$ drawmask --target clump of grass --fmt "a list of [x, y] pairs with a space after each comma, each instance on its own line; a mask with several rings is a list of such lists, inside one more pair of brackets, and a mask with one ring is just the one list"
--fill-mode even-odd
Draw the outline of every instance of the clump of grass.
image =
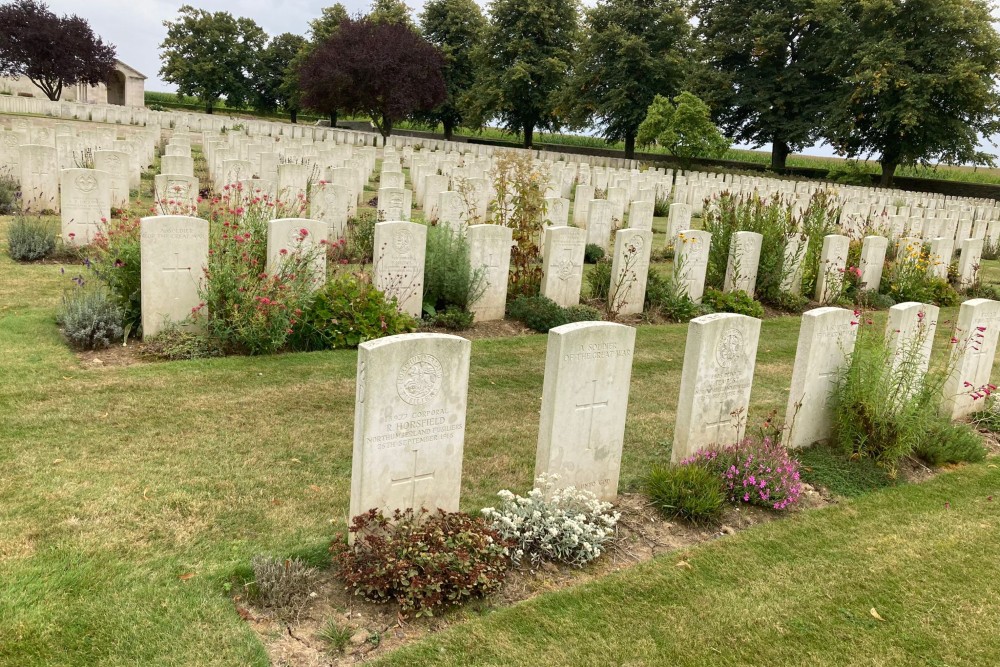
[[828, 444], [818, 444], [796, 452], [800, 462], [800, 476], [803, 481], [813, 486], [826, 488], [832, 494], [847, 498], [856, 497], [875, 490], [895, 485], [896, 481], [891, 477], [886, 469], [877, 465], [872, 459], [862, 457], [850, 458]]
[[700, 465], [690, 464], [680, 466], [654, 467], [644, 482], [644, 487], [653, 505], [667, 518], [680, 518], [696, 524], [712, 523], [720, 518], [725, 500], [722, 483], [717, 474]]
[[342, 624], [335, 618], [331, 618], [317, 634], [320, 639], [327, 643], [327, 651], [331, 654], [338, 654], [343, 653], [351, 639], [354, 630], [351, 626]]

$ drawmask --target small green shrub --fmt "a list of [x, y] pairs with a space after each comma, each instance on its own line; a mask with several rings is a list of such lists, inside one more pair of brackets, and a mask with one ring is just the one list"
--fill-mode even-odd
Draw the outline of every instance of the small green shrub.
[[438, 326], [453, 330], [467, 330], [473, 325], [474, 319], [474, 314], [459, 307], [455, 306], [448, 306], [445, 310], [436, 312], [433, 318], [434, 324]]
[[565, 323], [570, 323], [588, 321], [602, 321], [601, 311], [591, 306], [581, 304], [564, 308]]
[[540, 296], [520, 297], [508, 304], [508, 315], [513, 319], [520, 321], [530, 328], [541, 333], [546, 333], [551, 329], [567, 323], [565, 310], [549, 298]]
[[786, 291], [779, 291], [771, 301], [771, 305], [778, 310], [789, 313], [802, 313], [808, 305], [809, 301], [806, 297]]
[[139, 217], [125, 217], [108, 220], [94, 240], [90, 267], [108, 288], [124, 316], [124, 325], [129, 332], [137, 333], [141, 326], [141, 269], [140, 226]]
[[10, 215], [15, 213], [17, 209], [18, 201], [20, 197], [20, 190], [17, 180], [7, 171], [5, 167], [0, 166], [0, 215]]
[[289, 338], [289, 346], [293, 349], [303, 351], [352, 348], [367, 340], [414, 331], [418, 325], [409, 315], [399, 312], [395, 299], [389, 299], [369, 282], [351, 274], [343, 274], [334, 277], [320, 290], [316, 293], [308, 307], [301, 313], [295, 330]]
[[889, 294], [883, 294], [873, 290], [860, 290], [855, 297], [855, 304], [865, 309], [886, 310], [895, 305], [895, 301]]
[[701, 308], [688, 297], [683, 287], [670, 276], [664, 276], [651, 269], [648, 274], [647, 281], [645, 310], [658, 312], [662, 317], [675, 322], [687, 322], [701, 313]]
[[31, 216], [24, 214], [17, 214], [8, 227], [8, 246], [10, 257], [16, 261], [36, 261], [47, 258], [55, 252], [56, 244], [56, 231], [54, 225], [40, 216]]
[[980, 462], [986, 457], [986, 450], [979, 435], [968, 424], [952, 423], [942, 418], [934, 422], [922, 436], [914, 448], [914, 453], [930, 465], [935, 466], [964, 462]]
[[609, 259], [605, 258], [594, 265], [593, 269], [586, 274], [586, 279], [590, 289], [590, 296], [595, 299], [606, 300], [609, 294], [612, 274], [612, 263]]
[[696, 464], [678, 466], [654, 467], [644, 482], [644, 488], [654, 506], [667, 518], [680, 518], [697, 524], [712, 523], [720, 518], [725, 500], [721, 478], [714, 472]]
[[585, 248], [584, 260], [586, 264], [595, 264], [604, 258], [606, 254], [605, 250], [600, 245], [594, 244], [587, 244]]
[[124, 332], [122, 324], [123, 314], [114, 302], [107, 290], [99, 286], [92, 286], [85, 283], [83, 277], [74, 278], [76, 285], [63, 293], [61, 305], [57, 315], [57, 321], [69, 343], [74, 347], [84, 350], [94, 350], [107, 348], [115, 342], [123, 340]]
[[706, 288], [701, 304], [710, 312], [726, 312], [740, 314], [761, 319], [764, 315], [764, 309], [762, 305], [742, 290], [725, 293], [713, 288]]
[[396, 602], [404, 613], [415, 610], [417, 616], [431, 616], [437, 608], [460, 604], [472, 598], [487, 596], [499, 590], [511, 564], [509, 550], [514, 546], [482, 518], [474, 518], [462, 512], [397, 510], [390, 518], [373, 509], [352, 519], [350, 530], [356, 536], [353, 545], [348, 545], [346, 539], [336, 539], [330, 548], [334, 567], [351, 592], [375, 603]]
[[671, 202], [669, 197], [656, 196], [654, 203], [654, 217], [668, 217], [669, 213], [669, 207]]
[[1000, 402], [997, 402], [994, 397], [989, 397], [986, 402], [985, 407], [981, 410], [971, 415], [970, 420], [980, 429], [992, 433], [1000, 433]]
[[297, 612], [308, 599], [317, 580], [318, 570], [297, 559], [280, 559], [260, 555], [254, 557], [251, 562], [254, 580], [248, 587], [249, 597], [263, 608], [284, 615]]
[[349, 257], [354, 263], [363, 264], [369, 264], [373, 262], [375, 225], [378, 221], [376, 212], [372, 210], [359, 211], [358, 217], [349, 219], [345, 229], [345, 239]]
[[426, 257], [423, 292], [424, 310], [430, 314], [452, 307], [465, 310], [481, 297], [487, 287], [486, 270], [482, 267], [475, 269], [470, 266], [469, 245], [464, 236], [452, 233], [449, 228], [442, 226], [434, 226], [427, 229]]

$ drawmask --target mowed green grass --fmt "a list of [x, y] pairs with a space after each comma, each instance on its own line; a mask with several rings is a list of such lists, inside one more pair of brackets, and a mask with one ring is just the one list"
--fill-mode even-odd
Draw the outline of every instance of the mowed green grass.
[[553, 666], [582, 667], [666, 665], [673, 667], [802, 667], [995, 666], [1000, 652], [1000, 580], [996, 576], [996, 548], [1000, 535], [1000, 472], [995, 464], [982, 464], [942, 475], [926, 484], [899, 487], [786, 521], [774, 522], [686, 552], [674, 553], [583, 586], [540, 597], [459, 625], [374, 662], [381, 666]]
[[[356, 352], [349, 351], [101, 367], [81, 363], [62, 341], [53, 321], [61, 291], [80, 267], [16, 264], [0, 251], [0, 582], [0, 665], [265, 665], [266, 653], [225, 596], [224, 584], [256, 554], [305, 555], [319, 562], [333, 534], [344, 527], [348, 507]], [[497, 489], [528, 490], [532, 481], [546, 337], [535, 335], [473, 343], [462, 508], [473, 511], [493, 502]], [[623, 464], [622, 490], [633, 490], [653, 463], [668, 460], [687, 328], [683, 325], [642, 326], [638, 333]], [[764, 321], [750, 419], [755, 424], [773, 409], [784, 410], [800, 319], [786, 317]], [[631, 648], [582, 632], [564, 636], [592, 652], [582, 663], [601, 664]], [[794, 607], [801, 597], [828, 595], [825, 570], [805, 568], [784, 603]], [[620, 579], [611, 579], [607, 591], [573, 604], [594, 607], [593, 628], [600, 627], [605, 596], [626, 591]], [[819, 552], [844, 536], [839, 524], [833, 533], [818, 532], [795, 551]], [[750, 623], [723, 598], [711, 599], [717, 622]], [[900, 545], [872, 544], [870, 557], [894, 558]], [[669, 561], [640, 571], [662, 571], [653, 578], [674, 577]], [[766, 561], [779, 568], [787, 548], [772, 554], [762, 546]], [[750, 589], [760, 585], [760, 571], [741, 580]], [[0, 245], [6, 247], [6, 218], [0, 221]], [[611, 633], [631, 638], [632, 628], [618, 628]], [[664, 596], [660, 616], [671, 608], [670, 596]]]

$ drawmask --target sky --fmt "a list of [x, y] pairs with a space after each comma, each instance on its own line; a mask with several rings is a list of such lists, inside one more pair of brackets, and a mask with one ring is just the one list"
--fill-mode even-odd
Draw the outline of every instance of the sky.
[[[165, 36], [164, 20], [174, 20], [181, 5], [190, 4], [208, 11], [228, 11], [237, 16], [243, 16], [253, 19], [271, 36], [287, 32], [303, 35], [307, 33], [309, 21], [319, 16], [322, 8], [333, 4], [336, 0], [243, 0], [239, 2], [216, 0], [115, 0], [47, 0], [50, 9], [58, 14], [77, 14], [88, 20], [94, 31], [106, 41], [116, 45], [118, 58], [147, 76], [146, 91], [173, 92], [175, 87], [160, 80], [159, 46]], [[367, 11], [371, 0], [340, 0], [351, 14]], [[812, 155], [829, 156], [835, 155], [827, 145], [817, 145], [801, 152]], [[415, 15], [423, 7], [423, 0], [406, 0]], [[981, 143], [988, 152], [997, 153], [997, 148], [986, 141]], [[481, 5], [486, 5], [485, 0], [479, 0]]]

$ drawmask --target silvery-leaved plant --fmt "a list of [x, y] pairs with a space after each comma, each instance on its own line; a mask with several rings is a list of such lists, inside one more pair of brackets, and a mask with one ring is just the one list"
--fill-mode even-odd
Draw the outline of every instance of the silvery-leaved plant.
[[483, 508], [482, 514], [502, 536], [517, 543], [511, 557], [516, 564], [526, 559], [534, 566], [543, 560], [582, 566], [600, 556], [613, 537], [620, 514], [613, 511], [610, 503], [600, 501], [590, 492], [573, 487], [557, 488], [558, 475], [542, 475], [536, 481], [535, 486], [526, 497], [519, 496], [506, 489], [497, 493], [503, 502], [497, 507]]

